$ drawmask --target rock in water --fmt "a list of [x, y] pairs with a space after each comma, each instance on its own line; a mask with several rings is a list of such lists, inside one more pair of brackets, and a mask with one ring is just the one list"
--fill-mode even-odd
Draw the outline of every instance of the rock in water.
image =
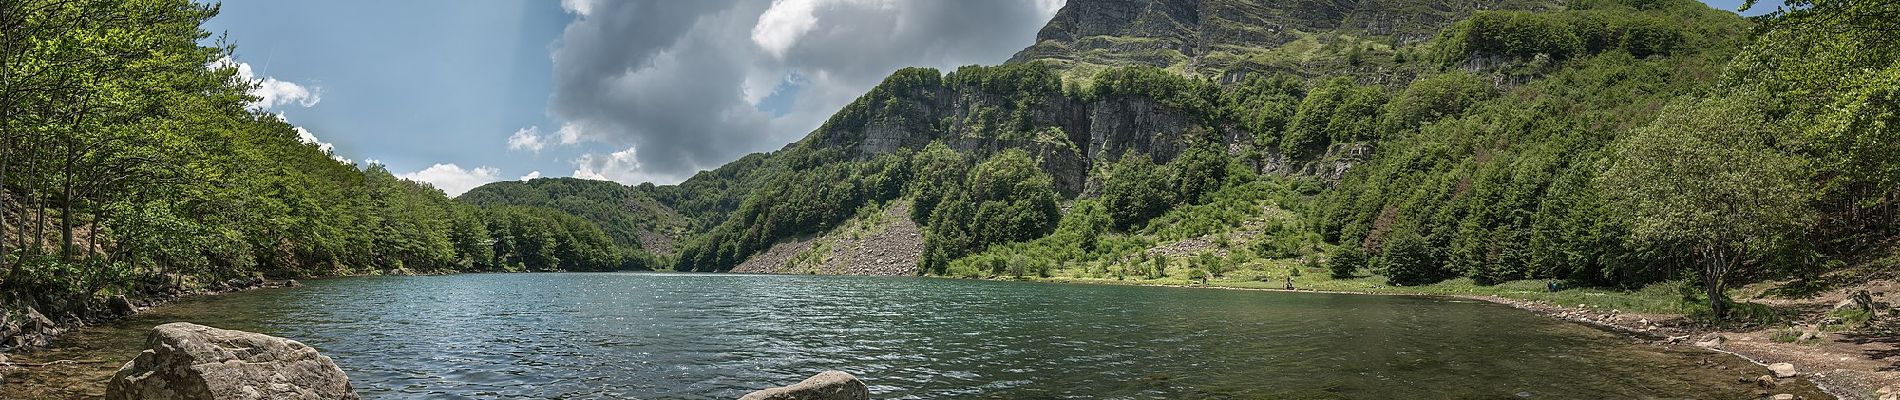
[[759, 390], [743, 396], [740, 400], [869, 400], [868, 387], [850, 374], [839, 371], [826, 371], [791, 386]]
[[1777, 363], [1767, 366], [1769, 368], [1776, 378], [1791, 378], [1799, 375], [1796, 369], [1792, 364], [1786, 363]]
[[106, 398], [112, 400], [148, 399], [152, 400], [189, 399], [358, 399], [345, 374], [331, 359], [296, 341], [255, 333], [220, 329], [180, 322], [156, 326], [147, 338], [148, 348], [118, 370], [108, 385]]

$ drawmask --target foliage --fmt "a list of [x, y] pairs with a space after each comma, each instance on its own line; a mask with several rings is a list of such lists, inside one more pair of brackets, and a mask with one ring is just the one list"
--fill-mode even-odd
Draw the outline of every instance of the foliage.
[[952, 260], [981, 251], [995, 244], [1024, 241], [1046, 236], [1056, 228], [1060, 215], [1051, 178], [1039, 168], [1036, 161], [1020, 150], [1008, 150], [989, 158], [971, 168], [959, 186], [950, 189], [949, 201], [934, 208], [925, 231], [924, 254], [920, 265], [926, 271], [940, 274], [946, 272]]
[[520, 258], [521, 253], [498, 253], [492, 244], [512, 239], [511, 222], [537, 221], [536, 235], [552, 238], [550, 259], [531, 268], [606, 270], [645, 265], [608, 240], [593, 223], [551, 212], [488, 211], [452, 200], [428, 185], [396, 178], [380, 165], [355, 166], [300, 138], [300, 129], [257, 107], [248, 93], [257, 83], [240, 79], [229, 47], [203, 45], [210, 35], [201, 25], [217, 14], [217, 6], [180, 0], [78, 1], [23, 0], [0, 2], [0, 95], [0, 243], [0, 289], [10, 294], [4, 303], [84, 304], [100, 294], [195, 288], [206, 283], [265, 275], [284, 277], [378, 273], [429, 273], [499, 269], [499, 258]]
[[1718, 318], [1726, 313], [1722, 297], [1728, 281], [1737, 269], [1769, 261], [1788, 248], [1811, 217], [1804, 199], [1806, 190], [1800, 182], [1799, 161], [1772, 146], [1772, 135], [1778, 131], [1749, 100], [1737, 98], [1690, 100], [1670, 105], [1653, 124], [1634, 131], [1613, 149], [1614, 164], [1599, 179], [1611, 202], [1629, 211], [1632, 238], [1652, 248], [1692, 254], [1698, 264], [1712, 311]]
[[1345, 78], [1332, 79], [1316, 88], [1304, 98], [1290, 122], [1278, 148], [1290, 159], [1308, 159], [1320, 154], [1332, 143], [1343, 143], [1367, 140], [1376, 137], [1376, 122], [1386, 99], [1384, 89], [1377, 86], [1360, 86]]
[[1400, 286], [1412, 286], [1439, 282], [1447, 277], [1439, 258], [1424, 238], [1409, 234], [1396, 237], [1381, 256], [1381, 263], [1384, 267], [1389, 284]]
[[1355, 246], [1344, 246], [1330, 256], [1326, 264], [1334, 279], [1346, 279], [1354, 277], [1356, 271], [1367, 267], [1369, 260], [1365, 252]]

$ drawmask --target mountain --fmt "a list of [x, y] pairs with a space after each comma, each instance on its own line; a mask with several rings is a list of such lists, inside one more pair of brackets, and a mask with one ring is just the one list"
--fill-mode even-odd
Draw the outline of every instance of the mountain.
[[[1522, 279], [1561, 279], [1585, 285], [1627, 288], [1698, 275], [1685, 241], [1730, 239], [1688, 238], [1633, 222], [1729, 214], [1657, 211], [1690, 203], [1713, 208], [1782, 207], [1710, 226], [1765, 226], [1748, 237], [1775, 237], [1773, 246], [1747, 247], [1750, 277], [1813, 273], [1811, 257], [1852, 257], [1874, 248], [1892, 221], [1863, 222], [1869, 209], [1887, 207], [1876, 174], [1794, 170], [1795, 160], [1834, 160], [1835, 165], [1884, 162], [1876, 150], [1840, 141], [1854, 134], [1761, 128], [1881, 126], [1848, 123], [1814, 124], [1813, 117], [1862, 108], [1812, 108], [1837, 100], [1800, 87], [1867, 87], [1773, 69], [1803, 63], [1855, 65], [1864, 72], [1884, 68], [1869, 58], [1809, 58], [1798, 55], [1831, 47], [1781, 47], [1807, 36], [1756, 42], [1763, 27], [1692, 0], [1416, 1], [1073, 0], [1057, 13], [1032, 45], [1002, 65], [899, 69], [797, 143], [700, 174], [678, 185], [632, 189], [686, 219], [672, 263], [678, 270], [928, 274], [985, 277], [1028, 275], [1149, 279], [1201, 275], [1261, 278], [1313, 268], [1333, 254], [1364, 255], [1335, 271], [1371, 270], [1392, 284], [1408, 286], [1464, 277], [1482, 285]], [[1750, 174], [1779, 184], [1708, 186], [1694, 192], [1645, 188], [1657, 182], [1720, 183], [1719, 174], [1681, 179], [1667, 174], [1740, 168], [1690, 164], [1701, 151], [1658, 145], [1721, 149], [1726, 159], [1757, 159]], [[1738, 131], [1748, 134], [1696, 143], [1670, 134]], [[627, 216], [590, 218], [596, 221], [639, 221], [654, 207], [622, 207]], [[1786, 187], [1821, 193], [1824, 200], [1795, 201]], [[1711, 120], [1759, 121], [1714, 130]], [[1824, 187], [1791, 181], [1807, 173]], [[1706, 199], [1658, 199], [1663, 192]], [[1761, 199], [1748, 204], [1719, 203], [1740, 198]], [[1755, 86], [1764, 75], [1777, 86]]]
[[1302, 76], [1335, 75], [1348, 71], [1371, 72], [1380, 68], [1346, 63], [1346, 57], [1324, 57], [1324, 48], [1379, 49], [1383, 51], [1428, 41], [1443, 28], [1480, 10], [1548, 10], [1560, 7], [1558, 1], [1536, 0], [1425, 1], [1413, 0], [1312, 0], [1288, 1], [1208, 0], [1116, 0], [1112, 1], [1080, 1], [1064, 6], [1037, 35], [1036, 44], [1017, 53], [1009, 62], [1047, 61], [1086, 76], [1105, 69], [1130, 65], [1147, 65], [1234, 82], [1251, 72], [1273, 71], [1294, 73]]
[[490, 183], [471, 190], [457, 197], [459, 201], [483, 207], [526, 206], [553, 209], [586, 219], [602, 228], [616, 245], [645, 250], [657, 254], [671, 254], [675, 241], [688, 233], [688, 220], [670, 207], [657, 200], [646, 191], [612, 182], [567, 178], [545, 178], [526, 181], [509, 181]]

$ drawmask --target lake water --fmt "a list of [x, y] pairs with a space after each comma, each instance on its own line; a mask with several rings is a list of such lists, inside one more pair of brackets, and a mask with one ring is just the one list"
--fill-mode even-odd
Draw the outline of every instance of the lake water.
[[[8, 377], [0, 398], [102, 396], [105, 377], [140, 349], [147, 328], [177, 320], [283, 336], [314, 346], [340, 364], [365, 398], [735, 398], [757, 388], [785, 385], [830, 368], [850, 372], [868, 383], [876, 398], [1199, 398], [1222, 399], [1287, 398], [1754, 398], [1756, 391], [1736, 379], [1766, 374], [1766, 369], [1729, 356], [1694, 349], [1650, 347], [1637, 340], [1488, 303], [1432, 297], [1375, 296], [935, 279], [636, 273], [604, 274], [484, 274], [426, 277], [368, 277], [309, 281], [301, 288], [259, 290], [176, 303], [119, 322], [66, 335], [58, 348], [16, 356], [16, 361], [99, 360], [104, 362], [31, 369]], [[1776, 390], [1821, 398], [1811, 385], [1802, 383]]]

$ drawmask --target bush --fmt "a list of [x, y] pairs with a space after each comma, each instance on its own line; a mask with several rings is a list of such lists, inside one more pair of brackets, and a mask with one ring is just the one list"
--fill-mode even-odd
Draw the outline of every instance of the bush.
[[1398, 238], [1388, 245], [1383, 256], [1387, 270], [1388, 284], [1396, 286], [1408, 286], [1435, 283], [1444, 279], [1443, 269], [1433, 251], [1421, 236], [1414, 234], [1407, 234]]
[[1343, 247], [1329, 259], [1327, 265], [1330, 269], [1332, 278], [1337, 279], [1347, 279], [1352, 278], [1358, 269], [1366, 267], [1368, 260], [1366, 253], [1356, 246], [1348, 245]]

